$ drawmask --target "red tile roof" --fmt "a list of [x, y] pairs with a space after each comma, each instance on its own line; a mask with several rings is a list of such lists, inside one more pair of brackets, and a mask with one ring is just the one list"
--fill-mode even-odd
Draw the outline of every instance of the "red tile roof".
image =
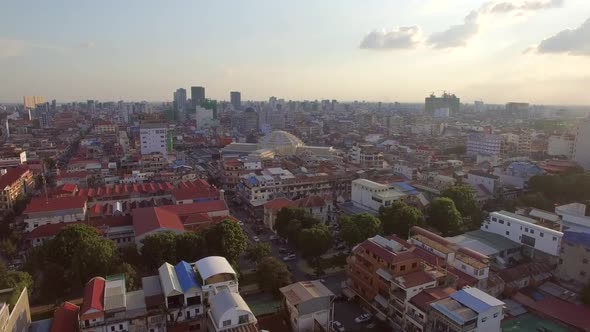
[[66, 183], [62, 186], [61, 191], [63, 192], [70, 193], [74, 193], [77, 189], [77, 185], [70, 183]]
[[55, 236], [67, 227], [82, 223], [80, 222], [71, 222], [69, 223], [45, 224], [33, 229], [32, 231], [27, 234], [26, 238], [29, 240], [40, 238], [53, 237]]
[[18, 168], [14, 168], [8, 169], [6, 173], [4, 175], [0, 176], [0, 190], [4, 190], [7, 186], [11, 186], [20, 180], [22, 176], [26, 174], [29, 170], [27, 168], [19, 167]]
[[321, 207], [325, 206], [326, 204], [325, 200], [320, 196], [316, 195], [311, 195], [313, 196], [309, 196], [296, 200], [295, 203], [298, 207], [302, 208]]
[[133, 225], [133, 221], [131, 216], [111, 216], [109, 217], [91, 220], [89, 222], [90, 225], [97, 228], [102, 227], [118, 227], [131, 226]]
[[575, 327], [583, 331], [590, 331], [590, 309], [580, 304], [575, 304], [550, 295], [549, 295], [537, 301], [519, 292], [513, 296], [512, 299], [522, 304], [533, 311], [540, 313], [544, 316], [548, 316], [554, 319]]
[[181, 231], [185, 230], [184, 224], [193, 224], [199, 222], [207, 222], [203, 215], [209, 217], [208, 213], [228, 210], [226, 202], [221, 200], [202, 202], [197, 203], [176, 205], [169, 205], [157, 207], [153, 207], [134, 209], [132, 213], [133, 215], [133, 225], [136, 237], [158, 229], [162, 229], [177, 230]]
[[106, 282], [104, 278], [100, 277], [95, 277], [86, 284], [84, 292], [83, 302], [81, 310], [81, 314], [84, 314], [91, 309], [98, 311], [104, 311], [104, 294], [105, 286]]
[[64, 302], [61, 306], [56, 309], [54, 313], [54, 317], [51, 326], [50, 332], [74, 332], [78, 331], [78, 321], [79, 307], [69, 302]]
[[410, 251], [404, 251], [396, 253], [385, 248], [367, 239], [359, 245], [359, 247], [356, 247], [354, 251], [358, 251], [361, 248], [371, 253], [373, 253], [385, 261], [391, 264], [395, 264], [410, 260], [418, 258]]
[[435, 280], [431, 275], [424, 271], [417, 271], [403, 275], [396, 278], [405, 288], [410, 288], [425, 284], [431, 282]]
[[426, 289], [419, 293], [410, 300], [411, 303], [426, 313], [429, 309], [429, 304], [435, 301], [446, 298], [452, 294], [457, 291], [452, 288], [447, 288], [438, 287], [434, 288]]
[[54, 211], [74, 209], [82, 209], [86, 203], [86, 197], [73, 196], [71, 197], [55, 197], [46, 199], [39, 197], [33, 198], [26, 208], [23, 214]]
[[294, 202], [286, 198], [278, 198], [267, 202], [264, 206], [264, 208], [270, 210], [280, 210], [283, 208], [287, 208], [296, 206]]

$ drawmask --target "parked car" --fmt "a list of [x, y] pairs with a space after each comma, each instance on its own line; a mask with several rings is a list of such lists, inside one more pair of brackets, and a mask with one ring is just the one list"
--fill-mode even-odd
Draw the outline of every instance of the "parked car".
[[296, 259], [296, 255], [292, 254], [290, 254], [288, 255], [283, 257], [283, 261], [291, 261]]
[[269, 235], [269, 239], [272, 241], [276, 240], [279, 238], [275, 235], [271, 235], [270, 237]]
[[260, 243], [260, 240], [258, 236], [253, 236], [253, 238], [252, 238], [254, 242], [258, 243], [259, 241]]
[[365, 313], [355, 318], [355, 323], [363, 323], [371, 321], [372, 317], [372, 315], [368, 313]]
[[346, 245], [343, 243], [338, 244], [335, 248], [337, 250], [342, 250], [346, 249]]
[[288, 249], [282, 247], [278, 249], [278, 252], [281, 254], [287, 254], [289, 252]]
[[345, 331], [343, 324], [338, 321], [333, 321], [332, 324], [332, 331], [343, 332]]

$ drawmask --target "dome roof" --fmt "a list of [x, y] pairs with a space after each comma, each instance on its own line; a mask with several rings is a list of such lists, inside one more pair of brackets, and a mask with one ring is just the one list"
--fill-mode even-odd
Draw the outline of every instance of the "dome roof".
[[285, 131], [273, 131], [264, 137], [261, 144], [262, 148], [269, 149], [273, 149], [277, 154], [284, 155], [291, 155], [295, 154], [297, 148], [305, 145], [303, 141], [297, 137]]

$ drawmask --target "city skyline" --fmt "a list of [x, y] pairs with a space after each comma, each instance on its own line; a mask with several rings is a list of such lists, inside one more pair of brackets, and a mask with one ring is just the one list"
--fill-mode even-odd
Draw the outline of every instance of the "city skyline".
[[[590, 2], [579, 0], [482, 1], [445, 1], [421, 0], [410, 3], [399, 1], [374, 1], [368, 4], [356, 1], [322, 2], [305, 1], [295, 4], [258, 1], [245, 3], [215, 2], [174, 2], [165, 4], [154, 2], [107, 2], [85, 4], [65, 1], [38, 4], [33, 9], [27, 4], [17, 3], [5, 5], [0, 22], [0, 95], [0, 102], [21, 102], [24, 95], [37, 95], [66, 102], [85, 99], [172, 101], [172, 92], [181, 87], [202, 86], [207, 89], [207, 98], [229, 100], [230, 91], [241, 91], [244, 100], [266, 100], [272, 95], [295, 100], [334, 99], [346, 101], [421, 102], [432, 92], [439, 93], [444, 90], [457, 94], [465, 102], [476, 100], [500, 104], [512, 101], [523, 101], [535, 104], [590, 105], [590, 96], [584, 92], [590, 81], [590, 44], [586, 37], [590, 31]], [[25, 25], [20, 18], [24, 11], [35, 25]], [[130, 12], [137, 16], [137, 20], [127, 17]]]

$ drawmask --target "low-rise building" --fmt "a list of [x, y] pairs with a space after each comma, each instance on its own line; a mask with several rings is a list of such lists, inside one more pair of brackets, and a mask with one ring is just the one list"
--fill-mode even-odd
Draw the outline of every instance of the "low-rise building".
[[482, 224], [481, 230], [501, 235], [515, 242], [523, 244], [527, 248], [533, 249], [539, 252], [558, 257], [560, 253], [563, 234], [560, 230], [559, 224], [545, 220], [546, 221], [537, 220], [505, 211], [491, 212], [489, 218]]
[[289, 316], [292, 332], [308, 331], [315, 331], [317, 324], [327, 331], [331, 325], [332, 319], [334, 312], [334, 294], [319, 280], [299, 282], [284, 287], [280, 289], [283, 297], [283, 304]]
[[65, 223], [69, 223], [86, 220], [87, 204], [86, 206], [87, 198], [75, 196], [73, 197], [64, 197], [46, 198], [36, 197], [32, 199], [23, 212], [25, 228], [25, 232], [30, 232], [34, 229], [43, 225], [50, 224]]
[[14, 303], [9, 303], [9, 300], [15, 296], [15, 289], [12, 288], [0, 290], [0, 331], [13, 331], [22, 332], [29, 331], [31, 324], [31, 316], [28, 292], [27, 288], [25, 286], [18, 295]]
[[429, 305], [432, 307], [431, 315], [432, 319], [432, 327], [434, 331], [443, 331], [447, 332], [454, 331], [495, 332], [501, 331], [500, 323], [504, 317], [503, 308], [505, 303], [476, 288], [465, 288], [454, 293], [447, 298], [439, 300]]
[[352, 182], [352, 202], [356, 207], [367, 209], [377, 213], [381, 207], [389, 207], [394, 201], [403, 200], [407, 197], [405, 194], [399, 191], [392, 186], [378, 183], [365, 179], [357, 179]]
[[333, 206], [332, 202], [323, 198], [323, 197], [316, 195], [312, 195], [310, 196], [304, 197], [294, 201], [295, 206], [304, 210], [309, 213], [315, 218], [319, 220], [323, 223], [326, 223], [332, 220]]
[[280, 210], [284, 208], [288, 208], [295, 207], [295, 204], [290, 200], [286, 198], [278, 198], [267, 202], [264, 206], [264, 214], [263, 221], [266, 226], [267, 227], [274, 232], [276, 233], [275, 226], [277, 215]]
[[557, 268], [557, 276], [562, 279], [570, 282], [574, 282], [580, 285], [587, 285], [590, 280], [590, 234], [586, 233], [582, 233], [565, 231], [562, 240], [562, 247], [560, 253], [559, 264]]
[[12, 168], [5, 170], [3, 170], [0, 176], [0, 213], [4, 213], [12, 210], [14, 204], [18, 198], [26, 193], [33, 187], [34, 181], [32, 172], [26, 168], [20, 167], [18, 168]]

